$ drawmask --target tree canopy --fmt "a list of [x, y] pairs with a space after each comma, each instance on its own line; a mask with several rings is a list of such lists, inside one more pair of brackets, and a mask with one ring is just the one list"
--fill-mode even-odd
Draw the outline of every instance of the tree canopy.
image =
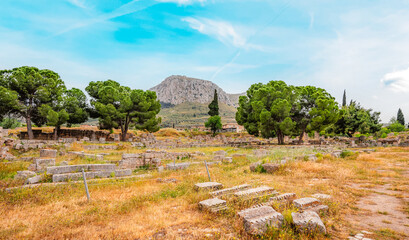
[[215, 88], [214, 93], [214, 98], [211, 103], [210, 103], [208, 107], [209, 107], [209, 112], [207, 113], [211, 116], [214, 116], [219, 115], [219, 111], [218, 98], [217, 90]]
[[9, 109], [13, 114], [26, 119], [28, 137], [33, 140], [32, 125], [32, 121], [38, 125], [43, 125], [46, 121], [46, 117], [40, 114], [39, 109], [41, 105], [46, 104], [51, 105], [60, 100], [65, 89], [64, 83], [58, 74], [50, 70], [43, 70], [33, 67], [22, 66], [24, 67], [15, 68], [11, 70], [4, 70], [0, 71], [0, 86], [7, 89], [9, 93], [18, 98], [14, 108]]
[[401, 109], [399, 108], [397, 115], [397, 119], [396, 119], [401, 125], [405, 125], [405, 121], [403, 113]]
[[126, 141], [126, 135], [130, 127], [135, 127], [136, 129], [145, 130], [152, 132], [158, 131], [161, 118], [157, 118], [156, 116], [159, 112], [161, 107], [160, 103], [157, 99], [156, 93], [152, 91], [133, 90], [128, 87], [122, 86], [119, 83], [112, 80], [91, 82], [86, 88], [86, 90], [91, 97], [91, 114], [98, 117], [99, 119], [100, 128], [104, 129], [121, 128], [121, 140]]
[[305, 131], [320, 130], [333, 123], [338, 119], [338, 108], [337, 104], [332, 96], [322, 89], [310, 86], [300, 87], [291, 86], [282, 81], [271, 81], [266, 84], [253, 84], [249, 89], [246, 96], [241, 96], [239, 100], [239, 107], [236, 115], [236, 119], [239, 124], [244, 126], [249, 133], [256, 136], [260, 135], [266, 138], [273, 137], [277, 137], [280, 144], [284, 143], [284, 135], [299, 135], [301, 140]]

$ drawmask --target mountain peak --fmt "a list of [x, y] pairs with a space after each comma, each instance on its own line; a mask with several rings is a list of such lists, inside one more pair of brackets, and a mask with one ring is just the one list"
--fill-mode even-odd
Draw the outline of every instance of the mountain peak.
[[236, 94], [228, 94], [222, 89], [211, 81], [193, 78], [185, 76], [177, 75], [173, 75], [168, 77], [158, 85], [150, 89], [151, 90], [156, 92], [159, 100], [163, 103], [169, 103], [167, 104], [177, 105], [186, 102], [195, 102], [204, 104], [212, 101], [215, 89], [217, 90], [218, 94], [219, 101], [228, 105], [237, 107], [238, 103]]

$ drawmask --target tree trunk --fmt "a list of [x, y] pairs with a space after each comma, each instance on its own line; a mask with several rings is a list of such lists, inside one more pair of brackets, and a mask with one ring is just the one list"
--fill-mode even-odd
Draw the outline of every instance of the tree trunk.
[[277, 134], [278, 143], [279, 145], [283, 145], [284, 143], [284, 136], [280, 130]]
[[299, 137], [298, 145], [299, 144], [301, 144], [303, 140], [303, 137], [305, 132], [305, 128], [303, 128]]
[[129, 126], [129, 122], [127, 118], [125, 120], [124, 126], [121, 125], [121, 141], [126, 141], [127, 139], [127, 137], [126, 137]]
[[59, 134], [58, 135], [60, 128], [60, 126], [56, 126], [54, 130], [54, 140], [58, 140], [58, 136]]
[[26, 118], [27, 130], [28, 136], [30, 140], [34, 139], [32, 128], [31, 121], [31, 116], [27, 116]]

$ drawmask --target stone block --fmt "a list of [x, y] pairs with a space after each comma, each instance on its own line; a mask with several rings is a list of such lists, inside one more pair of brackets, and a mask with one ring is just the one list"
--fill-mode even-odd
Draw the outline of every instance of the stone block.
[[180, 170], [185, 169], [189, 167], [190, 163], [177, 163], [175, 164], [171, 163], [173, 164], [168, 164], [166, 165], [166, 169], [171, 170]]
[[51, 149], [41, 149], [40, 152], [40, 158], [56, 158], [57, 156], [57, 150]]
[[303, 212], [293, 212], [292, 214], [293, 222], [295, 226], [299, 232], [309, 233], [318, 231], [325, 234], [326, 230], [325, 226], [317, 213], [312, 211], [305, 211]]
[[224, 186], [220, 183], [214, 182], [205, 182], [201, 183], [198, 183], [194, 185], [194, 189], [197, 191], [202, 190], [204, 190], [220, 189]]
[[55, 166], [55, 159], [53, 158], [49, 158], [51, 159], [35, 159], [36, 169], [36, 171], [41, 171], [46, 170], [46, 168], [51, 166]]
[[111, 171], [111, 172], [115, 170], [116, 166], [115, 164], [87, 164], [88, 168], [86, 168], [90, 171]]
[[36, 175], [36, 173], [32, 171], [24, 170], [26, 171], [17, 171], [17, 173], [14, 177], [14, 179], [21, 180], [26, 180], [28, 178], [32, 177]]
[[210, 193], [213, 196], [221, 196], [231, 194], [238, 191], [250, 188], [250, 185], [246, 184], [242, 184], [244, 185], [235, 186], [231, 188], [222, 189], [220, 190], [214, 191]]
[[222, 211], [227, 209], [227, 205], [225, 200], [223, 200], [216, 198], [212, 198], [214, 199], [209, 199], [199, 202], [199, 209], [203, 211], [209, 211], [215, 213]]
[[320, 202], [319, 200], [315, 198], [311, 198], [307, 197], [308, 198], [303, 198], [297, 199], [293, 201], [293, 205], [297, 208], [302, 210], [311, 207], [317, 206], [321, 203]]
[[101, 137], [100, 139], [99, 137], [99, 142], [101, 143], [105, 143], [106, 142], [106, 138]]
[[[66, 173], [62, 174], [54, 174], [52, 178], [53, 180], [53, 182], [58, 182], [71, 181], [75, 181], [79, 180], [83, 178], [83, 174], [81, 173]], [[86, 172], [85, 175], [86, 179], [93, 179], [94, 177], [94, 172]]]
[[315, 206], [307, 208], [306, 210], [316, 212], [318, 214], [324, 213], [328, 213], [329, 208], [328, 207], [327, 205], [317, 205], [319, 206]]
[[223, 163], [232, 163], [233, 162], [232, 157], [224, 157], [222, 160]]
[[250, 208], [239, 212], [238, 215], [243, 219], [244, 227], [246, 232], [252, 235], [261, 235], [265, 233], [269, 227], [281, 228], [283, 224], [284, 220], [283, 214], [279, 213], [269, 206], [259, 206], [261, 207]]
[[262, 187], [253, 188], [241, 191], [234, 193], [234, 196], [240, 199], [245, 200], [250, 200], [264, 197], [278, 194], [274, 189], [266, 186], [262, 186]]
[[279, 164], [267, 163], [266, 163], [262, 165], [263, 167], [266, 171], [266, 172], [271, 174], [279, 170], [280, 166]]
[[296, 199], [296, 194], [294, 193], [283, 193], [285, 194], [281, 194], [277, 196], [272, 197], [268, 200], [281, 203], [289, 203], [293, 202], [294, 199]]
[[43, 178], [43, 175], [36, 175], [36, 176], [29, 178], [26, 180], [25, 184], [35, 184], [41, 182]]
[[226, 154], [227, 153], [223, 150], [218, 150], [220, 151], [215, 151], [214, 154], [216, 156], [225, 156]]

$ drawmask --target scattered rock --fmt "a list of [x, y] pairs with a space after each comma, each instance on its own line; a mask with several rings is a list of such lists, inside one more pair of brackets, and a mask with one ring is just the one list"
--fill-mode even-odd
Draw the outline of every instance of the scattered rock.
[[322, 221], [317, 213], [312, 211], [305, 211], [303, 212], [293, 212], [292, 214], [293, 222], [296, 227], [298, 231], [303, 232], [305, 233], [318, 231], [325, 234], [326, 233], [326, 229]]

